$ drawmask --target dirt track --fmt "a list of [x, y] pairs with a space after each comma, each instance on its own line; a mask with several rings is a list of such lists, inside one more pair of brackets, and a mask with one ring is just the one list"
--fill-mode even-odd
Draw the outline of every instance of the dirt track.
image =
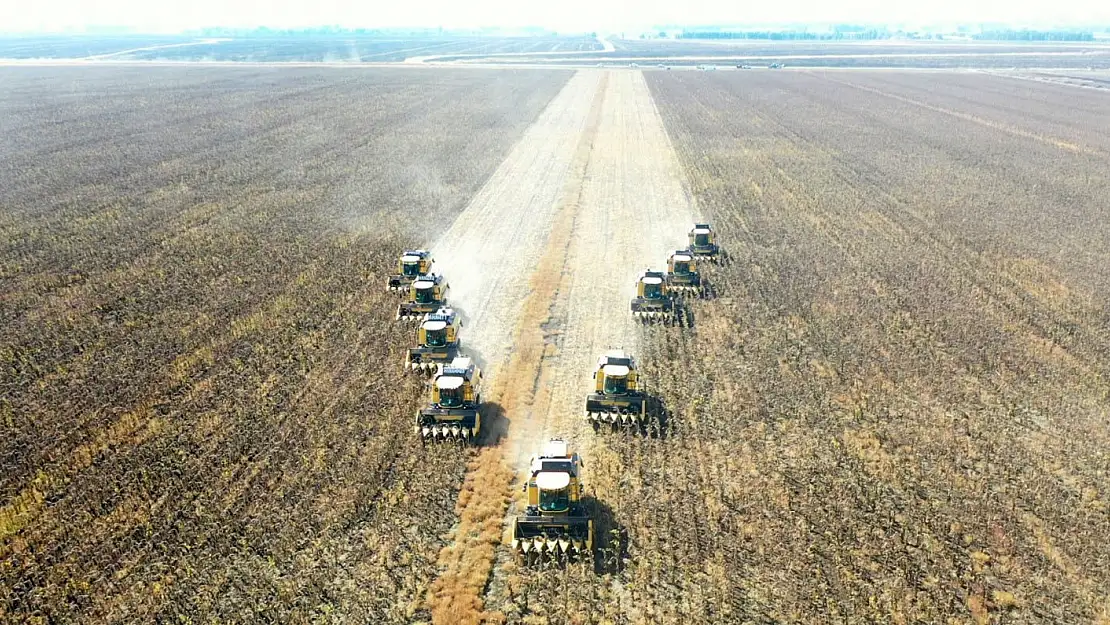
[[529, 291], [529, 280], [539, 261], [562, 190], [599, 81], [597, 73], [579, 73], [574, 76], [545, 110], [454, 223], [432, 246], [437, 269], [447, 276], [451, 288], [449, 301], [463, 312], [464, 320], [463, 340], [467, 353], [477, 353], [492, 375], [507, 356], [522, 304]]
[[624, 347], [637, 355], [641, 330], [627, 310], [637, 277], [645, 268], [663, 269], [668, 251], [684, 246], [685, 234], [693, 220], [694, 210], [681, 185], [682, 175], [641, 73], [613, 72], [601, 114], [600, 124], [581, 189], [580, 207], [569, 245], [563, 282], [551, 310], [551, 338], [556, 348], [544, 365], [551, 370], [552, 396], [543, 427], [523, 450], [528, 455], [549, 436], [569, 436], [588, 457], [593, 445], [605, 439], [596, 437], [583, 418], [583, 398], [592, 383], [591, 375], [597, 356], [609, 347]]
[[[434, 254], [452, 283], [452, 300], [467, 314], [463, 342], [483, 355], [494, 400], [505, 410], [509, 425], [496, 450], [484, 452], [472, 467], [473, 492], [465, 488], [460, 500], [460, 540], [444, 554], [443, 573], [433, 611], [467, 622], [457, 611], [473, 607], [475, 597], [452, 596], [478, 592], [479, 585], [460, 591], [460, 579], [486, 579], [490, 564], [487, 543], [467, 538], [498, 523], [484, 503], [508, 496], [506, 492], [482, 492], [483, 487], [499, 488], [511, 468], [517, 481], [535, 448], [550, 436], [571, 437], [587, 459], [605, 445], [583, 420], [582, 403], [596, 356], [609, 346], [624, 346], [636, 352], [640, 331], [627, 311], [637, 273], [647, 267], [662, 267], [668, 252], [682, 245], [695, 211], [682, 187], [680, 169], [641, 73], [581, 71], [570, 81], [446, 235], [435, 245]], [[618, 466], [592, 487], [600, 500], [615, 484]], [[500, 574], [489, 589], [491, 608], [502, 602]], [[509, 555], [502, 549], [492, 555], [505, 564]], [[464, 552], [479, 551], [477, 568]]]

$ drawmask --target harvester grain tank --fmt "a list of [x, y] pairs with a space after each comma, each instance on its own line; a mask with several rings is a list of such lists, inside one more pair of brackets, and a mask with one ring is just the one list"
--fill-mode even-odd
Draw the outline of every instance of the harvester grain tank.
[[647, 395], [641, 390], [635, 359], [621, 349], [611, 349], [599, 357], [593, 376], [595, 383], [594, 391], [587, 395], [585, 405], [586, 416], [596, 430], [602, 423], [607, 423], [614, 427], [619, 426], [631, 427], [636, 426], [642, 427], [646, 425], [650, 417], [648, 409], [649, 403]]
[[669, 290], [664, 273], [647, 270], [638, 280], [636, 287], [636, 294], [631, 301], [630, 308], [634, 317], [643, 323], [672, 323], [676, 320], [675, 302]]
[[529, 477], [524, 487], [527, 497], [525, 512], [514, 520], [511, 548], [530, 562], [537, 562], [554, 559], [563, 560], [592, 553], [594, 541], [594, 527], [590, 512], [584, 503], [581, 473], [582, 461], [565, 440], [551, 439], [544, 447], [542, 453], [531, 460]]
[[397, 261], [395, 272], [387, 277], [387, 290], [402, 293], [407, 290], [412, 281], [421, 276], [430, 273], [433, 259], [430, 253], [426, 250], [406, 250], [400, 256]]
[[481, 380], [480, 370], [469, 357], [456, 357], [448, 364], [440, 366], [429, 388], [430, 396], [429, 403], [416, 414], [416, 430], [422, 440], [450, 440], [474, 442], [480, 432]]
[[409, 285], [406, 301], [399, 304], [396, 317], [399, 320], [419, 320], [426, 314], [446, 306], [449, 287], [447, 280], [442, 275], [433, 273], [419, 276]]
[[459, 331], [461, 327], [459, 316], [454, 309], [445, 307], [426, 315], [416, 331], [416, 346], [408, 349], [405, 362], [407, 368], [412, 371], [418, 371], [429, 374], [437, 370], [440, 365], [450, 363], [459, 353]]

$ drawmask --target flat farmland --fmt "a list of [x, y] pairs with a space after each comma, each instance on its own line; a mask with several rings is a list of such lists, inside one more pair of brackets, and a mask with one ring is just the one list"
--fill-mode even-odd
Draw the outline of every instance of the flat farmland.
[[469, 36], [408, 36], [322, 35], [275, 36], [260, 35], [215, 37], [168, 36], [162, 37], [12, 37], [0, 38], [0, 59], [77, 59], [125, 61], [290, 62], [393, 62], [420, 55], [534, 53], [601, 50], [602, 46], [595, 38], [543, 36], [525, 37]]
[[392, 322], [396, 299], [382, 288], [397, 251], [446, 228], [570, 75], [558, 72], [302, 71], [89, 68], [3, 69], [0, 207], [0, 467], [0, 621], [127, 622], [183, 619], [304, 622], [321, 618], [402, 623], [423, 602], [467, 460], [461, 448], [426, 457], [411, 435], [412, 416], [424, 392], [399, 366], [410, 336]]
[[647, 516], [648, 532], [629, 530], [642, 578], [637, 588], [660, 622], [683, 622], [689, 597], [702, 597], [714, 622], [810, 621], [957, 622], [1105, 622], [1110, 617], [1107, 536], [1108, 440], [1107, 230], [1102, 218], [1109, 160], [1104, 139], [1110, 121], [1105, 94], [1001, 78], [938, 74], [832, 73], [695, 75], [652, 73], [648, 80], [701, 210], [731, 243], [735, 262], [714, 274], [722, 298], [698, 306], [698, 335], [676, 337], [659, 348], [669, 361], [693, 364], [665, 377], [669, 404], [691, 406], [661, 450], [630, 444], [625, 451], [644, 477], [641, 485], [621, 491], [613, 508]]
[[30, 35], [11, 35], [0, 37], [0, 59], [49, 59], [76, 58], [115, 53], [122, 50], [153, 46], [177, 45], [197, 41], [198, 38], [175, 35], [154, 36], [150, 35], [88, 36]]
[[611, 39], [612, 50], [587, 49], [573, 55], [559, 54], [560, 50], [548, 52], [536, 51], [524, 58], [508, 57], [483, 59], [479, 57], [452, 57], [445, 53], [436, 59], [443, 61], [457, 60], [472, 63], [494, 61], [508, 63], [539, 63], [561, 65], [606, 62], [627, 64], [633, 62], [648, 66], [663, 63], [676, 66], [705, 64], [765, 66], [775, 61], [793, 67], [979, 69], [986, 68], [1014, 69], [1073, 68], [1077, 70], [1104, 70], [1110, 68], [1110, 46], [1103, 42], [1078, 43], [1056, 42], [986, 42], [870, 41], [866, 42], [734, 40], [658, 39], [635, 40]]
[[[1110, 623], [1110, 429], [1110, 281], [1104, 208], [1110, 163], [1108, 94], [1019, 74], [871, 71], [718, 72], [451, 68], [216, 68], [168, 67], [3, 68], [0, 128], [0, 620], [16, 622], [220, 621], [571, 624], [841, 622]], [[397, 252], [426, 245], [452, 284], [451, 301], [464, 315], [463, 347], [483, 364], [486, 433], [478, 447], [420, 446], [410, 426], [426, 391], [400, 367], [412, 329], [391, 319], [396, 300], [381, 288]], [[594, 558], [526, 567], [505, 544], [530, 456], [551, 436], [565, 436], [580, 453], [599, 540]], [[642, 327], [627, 312], [636, 277], [645, 267], [660, 268], [696, 220], [712, 221], [730, 262], [702, 267], [715, 297], [689, 302], [690, 321], [680, 327]], [[595, 431], [581, 413], [596, 355], [618, 344], [636, 353], [647, 387], [666, 407], [661, 435]]]

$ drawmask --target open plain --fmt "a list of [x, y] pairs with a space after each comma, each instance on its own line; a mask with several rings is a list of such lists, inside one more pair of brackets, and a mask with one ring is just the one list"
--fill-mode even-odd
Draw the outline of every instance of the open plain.
[[[1110, 185], [1110, 94], [1063, 81], [1098, 81], [1097, 73], [1011, 74], [889, 71], [677, 72], [604, 69], [145, 67], [0, 67], [0, 474], [0, 622], [302, 622], [583, 624], [836, 622], [1110, 623], [1110, 299], [1110, 233], [1103, 216]], [[397, 299], [382, 288], [399, 251], [430, 247], [464, 317], [463, 344], [484, 366], [485, 432], [478, 447], [420, 444], [411, 431], [424, 386], [400, 367], [412, 328], [392, 319]], [[599, 538], [594, 559], [525, 567], [505, 545], [508, 523], [521, 509], [522, 470], [543, 440], [568, 437], [582, 455]], [[643, 328], [627, 312], [638, 271], [662, 267], [697, 219], [713, 223], [730, 262], [702, 267], [715, 297], [691, 302], [689, 324]], [[581, 413], [596, 355], [617, 344], [636, 353], [649, 389], [666, 407], [665, 427], [655, 436], [593, 430]]]

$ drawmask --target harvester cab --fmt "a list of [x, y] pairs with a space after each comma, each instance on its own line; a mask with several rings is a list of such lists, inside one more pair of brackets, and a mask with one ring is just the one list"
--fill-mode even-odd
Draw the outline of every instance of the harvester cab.
[[388, 277], [387, 286], [387, 291], [402, 292], [406, 291], [409, 285], [418, 277], [429, 273], [434, 260], [428, 250], [407, 250], [398, 258], [395, 272]]
[[668, 258], [668, 268], [666, 276], [666, 285], [672, 292], [701, 294], [702, 288], [702, 278], [697, 269], [697, 262], [693, 253], [688, 250], [677, 250]]
[[427, 313], [433, 312], [447, 305], [447, 295], [449, 288], [447, 281], [442, 275], [433, 273], [418, 276], [409, 286], [409, 293], [406, 301], [399, 304], [396, 319], [401, 320], [419, 320]]
[[441, 308], [434, 312], [426, 314], [420, 326], [416, 331], [417, 346], [408, 349], [405, 364], [410, 371], [419, 371], [429, 374], [435, 371], [439, 365], [449, 363], [458, 355], [460, 342], [458, 336], [461, 326], [461, 322], [456, 312], [450, 308]]
[[718, 262], [720, 254], [720, 249], [715, 242], [715, 233], [712, 229], [709, 224], [699, 223], [688, 233], [689, 244], [688, 249], [696, 258], [703, 259], [713, 262]]
[[644, 426], [649, 418], [647, 396], [642, 392], [634, 358], [620, 349], [611, 349], [599, 358], [593, 375], [595, 382], [594, 392], [587, 395], [585, 408], [587, 417], [596, 430], [603, 423], [608, 423], [613, 426]]
[[480, 432], [480, 370], [469, 357], [456, 357], [450, 363], [440, 366], [430, 387], [430, 403], [418, 412], [416, 420], [416, 430], [423, 440], [456, 440], [473, 443]]
[[674, 301], [667, 286], [664, 273], [647, 270], [639, 279], [636, 286], [636, 295], [631, 301], [630, 307], [633, 316], [643, 323], [653, 323], [657, 322], [672, 323], [675, 319]]
[[552, 559], [567, 559], [592, 552], [594, 540], [593, 520], [583, 501], [583, 486], [580, 473], [582, 462], [566, 441], [552, 438], [545, 446], [541, 454], [530, 462], [530, 476], [524, 487], [527, 497], [525, 513], [515, 518], [512, 536], [512, 549], [530, 562]]

